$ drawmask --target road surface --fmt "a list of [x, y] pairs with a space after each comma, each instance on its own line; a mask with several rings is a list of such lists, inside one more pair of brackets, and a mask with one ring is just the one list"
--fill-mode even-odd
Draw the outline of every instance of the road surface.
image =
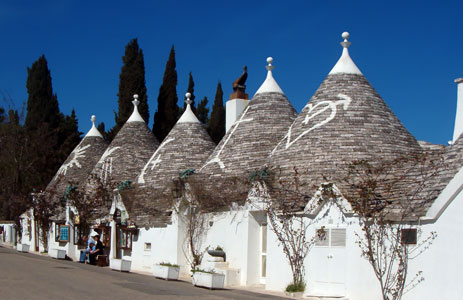
[[103, 268], [69, 261], [55, 260], [47, 257], [24, 253], [19, 253], [14, 250], [0, 247], [0, 300], [7, 300], [56, 300], [66, 300], [70, 299], [83, 300], [89, 299], [96, 300], [115, 300], [122, 299], [126, 300], [157, 299], [193, 299], [216, 300], [241, 299], [261, 300], [266, 299], [285, 299], [273, 296], [258, 294], [240, 290], [211, 290], [193, 287], [191, 283], [179, 281], [165, 281], [148, 276], [131, 273], [124, 273], [113, 271], [108, 268]]

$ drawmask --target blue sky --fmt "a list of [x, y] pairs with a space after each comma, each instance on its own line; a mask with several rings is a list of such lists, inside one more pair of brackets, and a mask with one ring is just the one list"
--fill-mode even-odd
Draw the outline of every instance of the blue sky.
[[137, 37], [145, 56], [146, 80], [151, 116], [151, 125], [164, 69], [171, 45], [175, 45], [179, 83], [177, 91], [181, 100], [187, 88], [188, 72], [192, 72], [196, 83], [195, 94], [197, 99], [207, 96], [212, 103], [218, 80], [222, 82], [226, 100], [232, 91], [231, 84], [241, 74], [243, 64], [248, 66], [247, 92], [252, 96], [266, 77], [265, 61], [268, 56], [274, 57], [274, 76], [289, 99], [298, 111], [305, 105], [341, 55], [341, 32], [350, 31], [350, 53], [359, 68], [411, 133], [419, 139], [437, 143], [445, 143], [452, 138], [456, 104], [456, 85], [452, 80], [463, 76], [463, 38], [462, 25], [463, 1], [345, 1], [113, 1], [50, 0], [46, 1], [0, 0], [0, 34], [3, 44], [0, 48], [0, 91], [11, 95], [18, 105], [27, 99], [26, 83], [27, 69], [41, 54], [45, 54], [52, 74], [54, 91], [58, 96], [61, 111], [68, 113], [74, 108], [79, 119], [79, 127], [82, 132], [88, 132], [90, 115], [94, 114], [110, 128], [114, 123], [113, 110], [117, 110], [117, 90], [124, 48], [131, 38]]

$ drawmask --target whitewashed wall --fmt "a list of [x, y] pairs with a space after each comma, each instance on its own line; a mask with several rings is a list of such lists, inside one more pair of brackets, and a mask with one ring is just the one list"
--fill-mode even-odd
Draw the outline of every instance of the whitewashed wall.
[[[380, 288], [375, 276], [368, 262], [360, 256], [360, 251], [355, 242], [357, 238], [354, 232], [361, 232], [355, 217], [347, 216], [342, 213], [338, 206], [328, 202], [313, 219], [313, 223], [307, 228], [307, 238], [315, 237], [315, 230], [323, 225], [327, 229], [346, 229], [346, 247], [326, 247], [314, 246], [309, 253], [305, 261], [306, 295], [335, 296], [342, 294], [350, 299], [363, 300], [380, 299]], [[268, 250], [267, 277], [266, 290], [284, 291], [287, 285], [292, 282], [292, 275], [289, 263], [274, 233], [269, 226], [268, 231]]]
[[463, 274], [462, 270], [463, 262], [463, 241], [462, 237], [463, 223], [462, 217], [463, 207], [463, 191], [459, 193], [446, 209], [435, 223], [422, 226], [423, 231], [422, 238], [429, 236], [430, 232], [435, 230], [437, 237], [433, 244], [423, 254], [412, 260], [409, 275], [411, 277], [419, 271], [423, 271], [424, 281], [405, 295], [404, 300], [420, 299], [425, 300], [430, 299], [460, 299], [463, 294], [463, 286], [460, 284], [463, 280]]
[[[177, 216], [174, 214], [172, 217], [172, 223], [166, 227], [152, 228], [140, 228], [138, 234], [137, 240], [133, 242], [131, 255], [129, 257], [132, 262], [131, 269], [138, 271], [151, 272], [153, 264], [164, 262], [180, 265], [182, 273], [188, 273], [188, 269], [180, 247], [177, 247], [179, 240], [183, 240], [183, 233], [182, 229], [179, 229], [179, 224]], [[147, 250], [145, 246], [146, 243], [151, 243], [151, 250]]]

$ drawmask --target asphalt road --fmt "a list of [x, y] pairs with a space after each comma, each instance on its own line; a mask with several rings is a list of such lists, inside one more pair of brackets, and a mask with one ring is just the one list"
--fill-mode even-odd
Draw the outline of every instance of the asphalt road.
[[81, 300], [90, 299], [94, 300], [107, 299], [113, 300], [122, 299], [126, 300], [151, 299], [197, 299], [214, 300], [237, 299], [284, 299], [277, 297], [253, 293], [240, 290], [211, 290], [193, 287], [191, 283], [179, 281], [166, 281], [152, 277], [131, 273], [124, 273], [113, 271], [108, 268], [104, 268], [76, 263], [71, 261], [55, 260], [47, 257], [18, 252], [14, 250], [0, 247], [0, 300], [33, 300], [37, 299], [58, 300], [76, 299]]

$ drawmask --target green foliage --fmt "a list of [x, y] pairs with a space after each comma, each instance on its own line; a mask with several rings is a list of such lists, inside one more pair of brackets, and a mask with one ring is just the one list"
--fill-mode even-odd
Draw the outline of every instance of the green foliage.
[[179, 268], [179, 265], [175, 264], [173, 264], [166, 262], [162, 262], [158, 264], [161, 266], [172, 267]]
[[122, 57], [123, 65], [121, 69], [120, 76], [118, 96], [118, 111], [115, 115], [116, 124], [111, 131], [111, 140], [119, 131], [133, 112], [133, 95], [138, 94], [140, 103], [138, 107], [139, 113], [147, 124], [149, 120], [149, 111], [145, 75], [145, 70], [143, 50], [139, 48], [138, 42], [136, 38], [134, 38], [126, 45], [124, 57]]
[[157, 138], [161, 143], [173, 127], [177, 121], [179, 108], [177, 105], [178, 100], [176, 88], [177, 84], [177, 76], [174, 45], [172, 46], [168, 61], [167, 61], [162, 83], [159, 91], [157, 111], [154, 116], [153, 132]]
[[249, 181], [251, 182], [260, 181], [265, 181], [270, 177], [270, 173], [268, 167], [264, 167], [264, 168], [257, 170], [252, 171], [249, 177]]
[[195, 169], [194, 169], [191, 168], [187, 169], [179, 173], [180, 178], [183, 179], [187, 179], [188, 177], [189, 176], [195, 173]]
[[191, 272], [194, 273], [198, 272], [199, 273], [215, 274], [217, 274], [214, 269], [208, 270], [209, 271], [197, 268], [194, 269], [192, 269]]
[[222, 87], [219, 81], [217, 88], [214, 102], [209, 123], [208, 131], [213, 141], [218, 144], [225, 134], [225, 109], [223, 105], [223, 92]]
[[209, 120], [209, 108], [207, 107], [208, 103], [208, 101], [207, 97], [204, 97], [198, 104], [196, 110], [196, 115], [200, 122], [201, 122], [206, 125], [208, 124]]
[[304, 292], [306, 287], [305, 283], [301, 282], [297, 282], [299, 283], [295, 283], [289, 284], [286, 288], [286, 292], [293, 293], [300, 292]]
[[130, 188], [132, 183], [132, 180], [128, 180], [121, 182], [117, 188], [118, 190], [119, 191]]

